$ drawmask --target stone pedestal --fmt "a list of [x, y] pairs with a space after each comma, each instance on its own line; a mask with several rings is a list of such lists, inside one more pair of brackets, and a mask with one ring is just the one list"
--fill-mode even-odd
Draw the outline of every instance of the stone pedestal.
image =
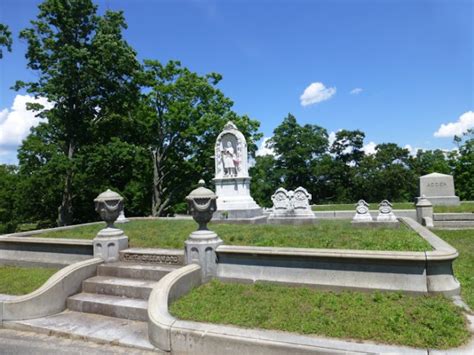
[[422, 197], [418, 199], [416, 206], [417, 222], [427, 227], [433, 227], [433, 207], [432, 203], [428, 199], [423, 196]]
[[119, 260], [119, 251], [128, 248], [128, 238], [121, 229], [113, 228], [105, 228], [99, 232], [93, 241], [93, 253], [94, 257], [99, 257], [103, 259], [107, 263], [111, 262], [115, 262]]
[[420, 196], [424, 196], [434, 205], [460, 205], [460, 201], [459, 197], [455, 195], [454, 183], [453, 176], [445, 174], [436, 173], [432, 173], [420, 177], [420, 184], [419, 188]]
[[217, 275], [217, 259], [216, 248], [224, 242], [213, 231], [207, 230], [199, 230], [190, 234], [189, 238], [185, 242], [185, 260], [186, 264], [196, 263], [201, 266], [203, 280], [206, 281]]
[[230, 219], [249, 219], [259, 217], [263, 217], [263, 210], [253, 199], [250, 194], [250, 177], [225, 177], [221, 178], [216, 178], [213, 180], [216, 188], [217, 202], [217, 210], [214, 214], [213, 219], [221, 220]]

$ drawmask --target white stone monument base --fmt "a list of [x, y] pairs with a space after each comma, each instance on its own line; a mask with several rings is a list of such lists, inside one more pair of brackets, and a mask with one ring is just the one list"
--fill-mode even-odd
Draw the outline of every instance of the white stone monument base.
[[272, 211], [268, 217], [267, 222], [270, 224], [313, 224], [319, 222], [315, 215], [312, 211], [305, 210], [277, 211]]
[[398, 222], [398, 220], [396, 216], [391, 212], [387, 214], [379, 214], [377, 217], [377, 222]]
[[371, 213], [368, 213], [364, 214], [356, 214], [352, 220], [352, 223], [363, 223], [372, 222], [373, 220], [371, 215], [369, 214]]
[[[459, 206], [460, 204], [460, 198], [457, 196], [428, 196], [430, 197], [426, 197], [432, 204], [433, 206], [437, 205], [442, 206]], [[420, 197], [417, 198], [420, 199]]]
[[216, 187], [217, 203], [217, 209], [213, 216], [213, 220], [219, 220], [254, 219], [258, 217], [264, 217], [262, 208], [254, 201], [250, 194], [250, 177], [233, 177], [229, 178], [215, 178], [214, 181]]

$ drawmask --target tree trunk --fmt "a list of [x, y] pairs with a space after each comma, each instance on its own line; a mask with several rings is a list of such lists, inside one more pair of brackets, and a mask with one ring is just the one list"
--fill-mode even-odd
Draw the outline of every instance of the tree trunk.
[[153, 183], [152, 206], [152, 214], [154, 217], [163, 216], [167, 209], [170, 201], [169, 197], [165, 198], [166, 189], [163, 185], [164, 175], [161, 162], [161, 158], [158, 151], [152, 151], [153, 167]]
[[[61, 205], [58, 209], [58, 225], [61, 226], [71, 225], [73, 221], [73, 216], [72, 193], [72, 181], [73, 177], [72, 164], [67, 168], [64, 186]], [[70, 142], [68, 150], [68, 159], [71, 164], [72, 162], [75, 148], [72, 142]]]

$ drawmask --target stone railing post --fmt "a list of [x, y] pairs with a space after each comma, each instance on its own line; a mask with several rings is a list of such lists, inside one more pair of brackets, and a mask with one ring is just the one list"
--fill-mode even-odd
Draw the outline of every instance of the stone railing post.
[[100, 257], [106, 262], [114, 262], [119, 260], [119, 251], [128, 248], [128, 238], [121, 229], [115, 227], [114, 223], [123, 209], [123, 198], [119, 194], [108, 189], [108, 190], [98, 195], [96, 199], [94, 199], [95, 209], [100, 215], [102, 219], [106, 222], [107, 226], [99, 232], [93, 241], [93, 249], [94, 257]]
[[418, 223], [427, 227], [432, 228], [433, 226], [433, 206], [431, 202], [423, 195], [423, 196], [419, 198], [416, 204], [416, 211], [417, 219]]
[[216, 233], [208, 229], [207, 225], [212, 218], [213, 214], [217, 210], [216, 201], [217, 197], [214, 192], [204, 187], [205, 181], [199, 180], [199, 187], [191, 192], [186, 198], [189, 209], [194, 219], [199, 225], [198, 230], [191, 233], [185, 243], [185, 258], [186, 264], [196, 263], [201, 266], [202, 275], [204, 282], [217, 275], [217, 258], [216, 251], [217, 247], [223, 243]]

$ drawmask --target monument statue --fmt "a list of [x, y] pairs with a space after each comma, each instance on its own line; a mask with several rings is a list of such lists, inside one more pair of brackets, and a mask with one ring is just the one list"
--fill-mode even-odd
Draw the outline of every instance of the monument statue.
[[217, 210], [214, 215], [214, 219], [245, 219], [259, 217], [263, 217], [263, 212], [250, 195], [250, 178], [248, 174], [248, 161], [247, 144], [244, 136], [237, 128], [233, 122], [229, 121], [216, 139], [215, 150], [215, 177], [213, 180], [216, 186], [217, 204]]

